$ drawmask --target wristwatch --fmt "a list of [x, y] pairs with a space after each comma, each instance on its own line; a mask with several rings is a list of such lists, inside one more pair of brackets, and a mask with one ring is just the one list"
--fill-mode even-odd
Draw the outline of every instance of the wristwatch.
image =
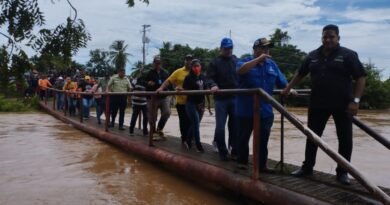
[[360, 102], [360, 98], [354, 98], [353, 101], [354, 103], [358, 104]]

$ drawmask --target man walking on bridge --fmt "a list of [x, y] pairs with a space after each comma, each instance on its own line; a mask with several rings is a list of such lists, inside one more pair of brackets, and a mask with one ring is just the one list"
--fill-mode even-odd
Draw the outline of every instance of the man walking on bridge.
[[[111, 120], [110, 127], [114, 127], [115, 123], [115, 119], [119, 108], [119, 125], [118, 129], [121, 130], [125, 130], [123, 126], [124, 122], [125, 108], [126, 110], [127, 102], [127, 95], [121, 95], [111, 95], [110, 98], [110, 104]], [[117, 70], [117, 74], [112, 76], [109, 81], [107, 85], [107, 92], [120, 93], [129, 92], [131, 89], [131, 85], [129, 80], [125, 75], [125, 69], [121, 68]]]
[[[312, 84], [311, 96], [308, 114], [308, 127], [312, 130], [319, 136], [321, 136], [328, 120], [331, 114], [335, 122], [339, 146], [339, 152], [346, 160], [350, 161], [352, 152], [352, 116], [357, 114], [361, 97], [365, 86], [365, 79], [366, 73], [358, 57], [357, 53], [347, 48], [340, 46], [339, 41], [340, 39], [338, 26], [334, 25], [326, 25], [322, 31], [322, 46], [311, 52], [305, 59], [302, 65], [286, 88], [281, 92], [284, 96], [310, 72]], [[302, 167], [298, 170], [291, 174], [298, 177], [312, 175], [318, 146], [307, 139], [306, 143], [305, 158]], [[341, 184], [349, 185], [350, 183], [347, 173], [342, 167], [338, 166], [336, 170], [337, 174], [337, 179]], [[354, 92], [352, 92], [352, 79], [355, 80]]]

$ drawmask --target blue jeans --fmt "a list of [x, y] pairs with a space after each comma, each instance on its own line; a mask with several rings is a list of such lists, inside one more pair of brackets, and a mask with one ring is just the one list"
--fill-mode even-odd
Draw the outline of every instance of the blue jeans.
[[[238, 157], [237, 162], [243, 164], [247, 164], [249, 155], [249, 141], [253, 128], [253, 117], [238, 117], [239, 132], [238, 133]], [[259, 149], [259, 168], [265, 168], [266, 166], [268, 155], [268, 149], [267, 147], [270, 134], [274, 119], [274, 115], [266, 118], [261, 118], [260, 123], [260, 136], [253, 136], [259, 138], [259, 144], [260, 142]]]
[[105, 96], [100, 97], [102, 98], [97, 98], [95, 99], [96, 105], [96, 113], [99, 125], [101, 122], [101, 116], [104, 112], [105, 114]]
[[216, 141], [220, 156], [225, 158], [228, 152], [225, 140], [225, 126], [228, 117], [229, 119], [228, 123], [229, 139], [229, 145], [232, 149], [232, 154], [237, 154], [237, 145], [236, 147], [237, 141], [236, 116], [236, 97], [224, 100], [215, 100], [215, 109], [216, 125], [214, 137], [214, 141]]
[[199, 109], [199, 105], [189, 102], [187, 102], [185, 108], [186, 108], [186, 112], [190, 123], [187, 136], [188, 136], [187, 141], [190, 146], [191, 144], [192, 138], [194, 138], [194, 140], [197, 146], [201, 145], [200, 144], [200, 133], [199, 129], [200, 121], [203, 115], [203, 112]]
[[88, 118], [89, 118], [90, 114], [90, 107], [93, 101], [93, 99], [91, 98], [82, 98], [83, 108], [83, 117]]
[[64, 105], [64, 94], [60, 92], [57, 92], [56, 95], [56, 106], [57, 110], [62, 110]]
[[77, 99], [70, 96], [67, 97], [68, 102], [68, 106], [69, 114], [71, 115], [75, 115], [77, 103]]

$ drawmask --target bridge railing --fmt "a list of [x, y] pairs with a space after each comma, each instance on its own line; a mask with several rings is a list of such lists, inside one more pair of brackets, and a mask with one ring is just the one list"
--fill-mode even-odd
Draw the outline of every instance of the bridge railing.
[[[289, 121], [311, 141], [315, 144], [350, 174], [374, 196], [385, 204], [390, 204], [390, 197], [377, 186], [365, 177], [358, 169], [339, 154], [295, 116], [287, 111], [285, 107], [282, 105], [266, 92], [262, 89], [233, 89], [219, 90], [215, 92], [209, 90], [195, 91], [188, 90], [182, 91], [164, 91], [159, 93], [155, 92], [141, 92], [105, 93], [99, 93], [71, 92], [47, 88], [45, 102], [47, 105], [48, 94], [48, 90], [51, 90], [55, 92], [62, 92], [65, 96], [72, 95], [77, 95], [81, 99], [83, 95], [100, 95], [105, 96], [105, 107], [106, 105], [105, 113], [106, 117], [105, 124], [105, 130], [108, 131], [110, 100], [109, 96], [114, 95], [123, 95], [150, 96], [152, 110], [149, 110], [153, 116], [157, 115], [157, 109], [155, 105], [157, 96], [170, 95], [229, 95], [233, 94], [238, 95], [253, 95], [253, 110], [260, 110], [260, 100], [264, 100], [271, 104], [275, 110], [282, 114], [282, 124], [285, 118]], [[252, 178], [256, 181], [259, 177], [259, 169], [258, 165], [259, 153], [258, 147], [260, 142], [258, 137], [253, 137], [253, 167]], [[254, 114], [258, 112], [254, 112], [253, 121], [253, 136], [259, 136], [260, 130], [259, 124], [261, 119], [259, 114]], [[153, 141], [153, 133], [156, 127], [155, 120], [149, 120], [150, 129], [149, 134], [149, 146], [154, 146]], [[79, 101], [80, 106], [79, 110], [80, 116], [80, 122], [83, 122], [82, 111], [82, 103]], [[386, 138], [376, 136], [374, 138], [387, 143]], [[281, 130], [281, 147], [283, 147], [284, 135]], [[55, 109], [55, 95], [53, 95], [53, 109]], [[281, 161], [283, 165], [283, 150], [281, 153]], [[66, 115], [66, 108], [63, 114]], [[355, 118], [354, 123], [358, 122]], [[362, 129], [367, 132], [368, 129]], [[283, 123], [281, 129], [283, 130]]]

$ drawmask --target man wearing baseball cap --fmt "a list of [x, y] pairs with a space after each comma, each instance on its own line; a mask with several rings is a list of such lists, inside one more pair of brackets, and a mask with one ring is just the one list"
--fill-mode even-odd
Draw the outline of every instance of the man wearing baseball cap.
[[237, 156], [236, 141], [236, 127], [235, 129], [236, 121], [235, 111], [236, 103], [236, 95], [218, 95], [217, 93], [219, 89], [234, 89], [238, 88], [238, 79], [235, 67], [237, 60], [236, 56], [233, 55], [233, 41], [229, 38], [222, 38], [220, 45], [220, 55], [211, 62], [207, 70], [207, 83], [211, 90], [215, 92], [214, 99], [214, 104], [216, 121], [216, 125], [213, 144], [218, 150], [221, 160], [225, 161], [228, 160], [228, 149], [225, 142], [225, 126], [227, 119], [229, 119], [228, 124], [229, 136], [228, 145], [231, 150], [231, 155], [233, 159]]
[[[261, 101], [260, 110], [254, 111], [253, 108], [253, 95], [239, 95], [237, 100], [238, 136], [238, 157], [237, 161], [240, 169], [247, 169], [249, 150], [249, 141], [253, 128], [253, 115], [260, 115], [261, 119], [259, 124], [260, 128], [259, 136], [254, 136], [260, 139], [259, 155], [260, 154], [258, 163], [261, 172], [273, 172], [267, 166], [267, 161], [268, 151], [267, 146], [274, 118], [272, 107], [269, 103], [264, 100]], [[244, 89], [261, 88], [269, 94], [272, 95], [275, 85], [280, 88], [286, 87], [287, 81], [277, 65], [270, 57], [269, 50], [274, 44], [265, 38], [259, 38], [254, 42], [253, 49], [253, 56], [250, 56], [241, 60], [237, 64], [237, 72], [239, 76], [239, 88]]]

